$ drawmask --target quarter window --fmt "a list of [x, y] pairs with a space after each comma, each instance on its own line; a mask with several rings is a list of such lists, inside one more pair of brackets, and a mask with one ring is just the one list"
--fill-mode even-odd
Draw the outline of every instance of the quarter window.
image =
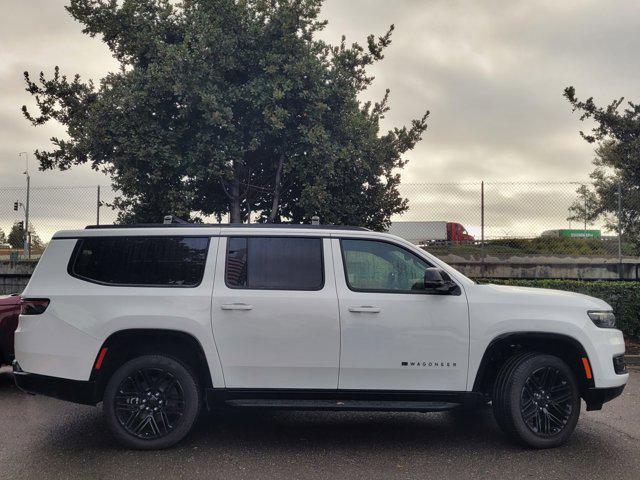
[[322, 248], [322, 240], [318, 238], [296, 237], [231, 237], [227, 239], [226, 276], [226, 283], [231, 288], [298, 290], [320, 290], [324, 283]]
[[342, 239], [341, 244], [347, 283], [352, 290], [362, 291], [411, 293], [424, 288], [424, 271], [431, 266], [425, 261], [401, 247], [385, 242], [369, 240], [354, 240]]
[[195, 287], [200, 283], [203, 277], [209, 241], [207, 237], [101, 237], [80, 239], [69, 267], [69, 273], [76, 277], [95, 282], [113, 285]]

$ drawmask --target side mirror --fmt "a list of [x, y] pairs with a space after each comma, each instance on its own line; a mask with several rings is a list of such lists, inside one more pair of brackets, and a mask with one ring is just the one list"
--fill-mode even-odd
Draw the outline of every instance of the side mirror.
[[440, 269], [434, 267], [425, 269], [424, 278], [424, 289], [434, 291], [441, 294], [449, 294], [458, 287], [451, 279], [447, 273]]
[[424, 288], [428, 290], [438, 289], [444, 285], [444, 280], [442, 276], [441, 270], [437, 268], [426, 268], [424, 275]]

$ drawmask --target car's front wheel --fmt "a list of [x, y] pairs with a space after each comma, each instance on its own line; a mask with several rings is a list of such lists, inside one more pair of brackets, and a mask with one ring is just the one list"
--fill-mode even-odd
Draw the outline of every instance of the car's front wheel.
[[494, 387], [493, 400], [494, 413], [499, 424], [505, 432], [517, 440], [533, 448], [549, 448], [559, 446], [567, 440], [575, 428], [580, 414], [581, 403], [578, 385], [574, 373], [564, 361], [552, 355], [537, 353], [522, 353], [506, 362], [499, 373]]
[[175, 359], [160, 355], [144, 355], [129, 361], [120, 367], [111, 377], [106, 387], [103, 400], [103, 408], [108, 425], [118, 440], [129, 448], [144, 449], [160, 449], [170, 447], [184, 438], [192, 428], [200, 411], [201, 397], [197, 380], [187, 367]]

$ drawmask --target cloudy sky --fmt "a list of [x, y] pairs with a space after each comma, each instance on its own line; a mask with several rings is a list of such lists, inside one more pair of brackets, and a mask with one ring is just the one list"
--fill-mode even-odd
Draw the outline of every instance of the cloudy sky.
[[[377, 78], [366, 99], [379, 99], [387, 87], [391, 89], [391, 109], [385, 127], [404, 125], [427, 109], [431, 111], [429, 129], [420, 145], [407, 156], [410, 160], [403, 177], [405, 182], [585, 180], [591, 168], [592, 148], [577, 135], [584, 128], [562, 95], [564, 87], [574, 84], [580, 97], [593, 96], [601, 105], [621, 96], [640, 101], [640, 64], [637, 60], [640, 49], [640, 3], [636, 0], [619, 1], [493, 0], [462, 1], [450, 0], [326, 0], [323, 15], [330, 21], [324, 37], [337, 43], [342, 33], [351, 41], [363, 41], [368, 33], [383, 33], [391, 22], [397, 26], [385, 59], [372, 70]], [[1, 0], [3, 15], [0, 19], [0, 187], [24, 184], [23, 165], [17, 153], [48, 148], [51, 135], [65, 135], [56, 125], [33, 128], [21, 117], [21, 104], [33, 105], [24, 88], [22, 71], [50, 73], [54, 65], [60, 65], [62, 72], [98, 79], [116, 66], [107, 49], [99, 40], [82, 35], [81, 28], [64, 10], [65, 0]], [[84, 167], [67, 172], [33, 172], [33, 185], [108, 185], [108, 179]]]

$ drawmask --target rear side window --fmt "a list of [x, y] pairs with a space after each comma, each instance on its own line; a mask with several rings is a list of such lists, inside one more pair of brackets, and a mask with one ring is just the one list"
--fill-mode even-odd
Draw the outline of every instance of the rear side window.
[[79, 240], [69, 266], [69, 273], [73, 276], [86, 280], [111, 285], [134, 286], [159, 286], [192, 287], [199, 285], [203, 277], [209, 241], [207, 237], [179, 237], [98, 237]]
[[229, 237], [227, 243], [226, 268], [225, 273], [227, 286], [231, 288], [292, 290], [320, 290], [324, 283], [322, 247], [322, 239], [318, 238], [296, 237]]

